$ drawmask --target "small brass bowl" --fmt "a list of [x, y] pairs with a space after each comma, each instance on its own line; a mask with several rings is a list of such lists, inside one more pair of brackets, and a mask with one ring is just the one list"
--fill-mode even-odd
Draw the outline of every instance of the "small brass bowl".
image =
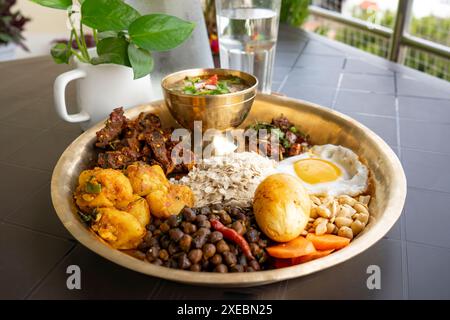
[[[169, 75], [164, 78], [161, 83], [167, 107], [174, 118], [181, 126], [192, 130], [194, 126], [194, 121], [202, 121], [202, 130], [212, 129], [223, 130], [239, 126], [246, 118], [251, 109], [255, 97], [258, 84], [257, 78], [247, 73], [241, 71], [216, 68], [217, 69], [191, 69], [177, 72]], [[222, 76], [235, 76], [240, 78], [245, 81], [249, 88], [237, 92], [217, 95], [194, 95], [184, 94], [173, 89], [173, 85], [187, 77], [202, 77], [211, 76], [215, 74]]]

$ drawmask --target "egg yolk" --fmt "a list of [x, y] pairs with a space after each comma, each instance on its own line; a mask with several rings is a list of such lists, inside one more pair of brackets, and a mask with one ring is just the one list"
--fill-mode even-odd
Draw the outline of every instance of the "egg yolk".
[[307, 183], [312, 184], [322, 183], [327, 182], [333, 181], [337, 179], [341, 176], [341, 170], [334, 164], [328, 161], [321, 159], [312, 159], [303, 159], [298, 161], [294, 163], [294, 169], [296, 173], [301, 179]]

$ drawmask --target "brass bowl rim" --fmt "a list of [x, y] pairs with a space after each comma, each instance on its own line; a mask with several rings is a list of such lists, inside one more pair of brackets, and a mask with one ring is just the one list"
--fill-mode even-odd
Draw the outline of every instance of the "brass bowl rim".
[[[202, 97], [212, 99], [210, 98], [226, 97], [230, 97], [242, 95], [255, 91], [259, 83], [258, 79], [253, 75], [246, 72], [240, 70], [220, 68], [206, 68], [208, 69], [200, 68], [193, 68], [175, 72], [168, 75], [164, 77], [161, 81], [161, 86], [163, 90], [171, 94], [176, 96], [187, 97], [193, 97], [200, 98]], [[231, 72], [243, 74], [248, 77], [253, 79], [255, 83], [248, 88], [240, 91], [235, 92], [216, 95], [195, 95], [187, 94], [176, 92], [172, 89], [167, 87], [167, 81], [172, 78], [181, 75], [181, 74], [192, 73], [214, 74], [214, 71], [216, 71], [219, 70], [225, 73], [231, 73]]]
[[[328, 256], [299, 265], [284, 268], [245, 273], [228, 273], [224, 274], [205, 272], [194, 272], [153, 265], [130, 256], [124, 252], [114, 249], [93, 235], [74, 213], [72, 209], [68, 210], [67, 198], [63, 192], [74, 192], [60, 182], [59, 177], [67, 175], [64, 165], [71, 162], [72, 151], [80, 142], [91, 141], [95, 132], [103, 126], [103, 121], [82, 134], [72, 142], [62, 154], [53, 171], [51, 182], [51, 194], [53, 205], [58, 216], [65, 227], [81, 244], [103, 257], [126, 268], [152, 276], [193, 285], [231, 287], [247, 287], [261, 285], [301, 277], [337, 265], [354, 257], [366, 250], [380, 240], [393, 226], [400, 216], [405, 202], [407, 190], [406, 179], [403, 168], [397, 156], [384, 140], [368, 128], [352, 118], [337, 111], [306, 101], [280, 96], [274, 96], [258, 94], [260, 100], [272, 102], [284, 102], [304, 105], [308, 108], [315, 109], [319, 113], [328, 113], [347, 122], [351, 125], [364, 131], [368, 138], [378, 145], [383, 154], [391, 173], [391, 181], [390, 196], [387, 200], [383, 215], [364, 236], [355, 239], [350, 245]], [[148, 106], [139, 106], [126, 111], [126, 115], [131, 110], [145, 111]], [[69, 203], [70, 208], [74, 208], [74, 203]]]

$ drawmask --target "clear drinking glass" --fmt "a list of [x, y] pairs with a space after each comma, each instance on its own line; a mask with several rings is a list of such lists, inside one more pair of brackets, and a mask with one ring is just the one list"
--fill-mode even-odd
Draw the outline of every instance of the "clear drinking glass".
[[278, 29], [281, 0], [215, 0], [216, 6], [221, 68], [235, 69], [250, 73], [257, 77], [259, 82], [259, 90], [264, 93], [271, 93], [271, 88]]

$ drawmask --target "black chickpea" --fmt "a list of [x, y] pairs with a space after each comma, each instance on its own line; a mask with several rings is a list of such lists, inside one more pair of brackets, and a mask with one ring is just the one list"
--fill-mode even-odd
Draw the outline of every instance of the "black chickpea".
[[231, 267], [235, 265], [236, 265], [237, 261], [236, 255], [233, 253], [228, 251], [223, 253], [223, 257], [226, 264]]
[[153, 238], [156, 238], [162, 235], [162, 231], [160, 229], [156, 229], [153, 233]]
[[159, 228], [160, 224], [161, 224], [161, 220], [157, 218], [153, 221], [154, 226], [157, 228]]
[[222, 239], [223, 240], [218, 241], [216, 245], [216, 248], [218, 253], [222, 253], [230, 250], [230, 249], [227, 243]]
[[163, 249], [161, 250], [160, 250], [159, 254], [159, 258], [164, 261], [167, 261], [169, 258], [169, 254], [167, 250]]
[[165, 233], [169, 231], [170, 229], [170, 227], [168, 223], [166, 222], [164, 222], [160, 224], [159, 229], [160, 231], [161, 229], [161, 232]]
[[232, 209], [231, 207], [229, 211], [232, 216], [237, 216], [240, 212], [240, 210], [238, 208], [234, 207]]
[[223, 210], [218, 213], [218, 217], [219, 216], [221, 222], [225, 225], [232, 223], [232, 219], [228, 213], [225, 211]]
[[248, 242], [253, 243], [258, 241], [259, 237], [258, 231], [254, 229], [250, 229], [246, 234], [246, 240], [247, 238]]
[[180, 240], [179, 243], [180, 249], [186, 252], [188, 252], [190, 249], [192, 241], [192, 237], [190, 235], [186, 234], [184, 234]]
[[193, 209], [185, 207], [182, 212], [182, 213], [184, 220], [189, 221], [187, 222], [192, 222], [196, 220], [196, 214]]
[[261, 252], [263, 251], [259, 246], [259, 245], [255, 243], [251, 243], [250, 246], [251, 251], [254, 256], [258, 256], [263, 253]]
[[210, 262], [208, 260], [204, 260], [201, 262], [201, 266], [203, 270], [208, 270], [209, 266], [210, 266]]
[[196, 264], [200, 262], [202, 258], [203, 254], [202, 250], [198, 249], [194, 249], [190, 251], [188, 255], [189, 260], [194, 264]]
[[217, 231], [213, 231], [210, 235], [209, 237], [209, 241], [213, 243], [215, 243], [223, 239], [223, 236], [221, 232]]
[[169, 226], [173, 228], [176, 227], [180, 224], [180, 217], [179, 219], [178, 215], [172, 215], [166, 220], [168, 221], [166, 221]]
[[152, 264], [156, 265], [161, 266], [163, 263], [161, 259], [158, 258], [156, 259], [153, 261], [152, 260]]
[[220, 254], [216, 254], [210, 258], [210, 262], [215, 265], [221, 264], [222, 262], [222, 256]]
[[171, 242], [168, 247], [167, 249], [170, 255], [174, 255], [176, 253], [180, 250], [179, 246], [175, 243]]
[[238, 265], [234, 265], [232, 268], [231, 266], [231, 270], [230, 268], [231, 272], [243, 272], [245, 271], [244, 266], [237, 264]]
[[168, 236], [164, 235], [163, 237], [162, 235], [159, 241], [161, 248], [167, 249], [170, 243], [170, 238]]
[[151, 262], [155, 261], [159, 256], [159, 247], [155, 247], [157, 246], [149, 248], [146, 254], [147, 260]]
[[260, 270], [260, 266], [258, 262], [256, 260], [252, 260], [250, 261], [249, 262], [249, 267], [250, 267], [255, 270]]
[[216, 266], [214, 270], [215, 272], [222, 273], [227, 273], [228, 271], [228, 270], [227, 266], [223, 264], [220, 264]]
[[194, 247], [198, 249], [202, 248], [205, 244], [207, 240], [207, 235], [203, 234], [198, 234], [194, 236], [193, 241], [192, 243]]
[[179, 268], [177, 267], [179, 266], [177, 261], [173, 258], [169, 260], [170, 264], [169, 262], [169, 267], [175, 269]]
[[[264, 269], [267, 254], [264, 249], [268, 244], [264, 234], [259, 231], [253, 214], [251, 210], [234, 207], [225, 207], [219, 203], [201, 208], [184, 208], [179, 215], [173, 215], [165, 219], [156, 218], [149, 225], [141, 243], [138, 248], [142, 258], [150, 263], [176, 269], [190, 270], [194, 272], [250, 272]], [[211, 220], [218, 220], [227, 227], [232, 229], [245, 238], [249, 244], [252, 254], [259, 260], [248, 260], [242, 252], [241, 247], [231, 240], [225, 239], [222, 233], [212, 228]]]
[[178, 264], [180, 269], [187, 269], [191, 266], [191, 262], [188, 258], [185, 252], [178, 257]]
[[192, 234], [196, 232], [197, 230], [197, 226], [195, 224], [188, 222], [183, 222], [182, 228], [183, 226], [183, 231], [188, 234]]
[[184, 234], [179, 228], [169, 229], [169, 235], [172, 240], [176, 242], [178, 242], [183, 236]]
[[240, 265], [245, 266], [247, 265], [247, 259], [245, 255], [243, 254], [242, 253], [239, 257], [239, 263]]
[[206, 259], [208, 259], [213, 256], [216, 252], [216, 246], [210, 243], [208, 243], [203, 246], [203, 257]]
[[190, 271], [196, 272], [200, 272], [201, 270], [201, 266], [198, 264], [193, 264], [192, 266], [191, 264]]
[[236, 221], [234, 222], [233, 222], [231, 227], [239, 234], [242, 235], [245, 233], [245, 227], [243, 225], [240, 221]]
[[160, 245], [159, 246], [159, 242], [158, 238], [154, 237], [150, 240], [149, 245], [149, 247], [159, 247]]
[[201, 214], [197, 216], [196, 219], [196, 223], [198, 224], [200, 222], [207, 220], [207, 216], [202, 214]]
[[152, 238], [152, 231], [147, 231], [143, 239], [143, 242], [150, 242], [150, 241]]
[[211, 224], [208, 220], [204, 220], [199, 222], [198, 221], [197, 226], [200, 228], [205, 228], [209, 229], [211, 228]]

